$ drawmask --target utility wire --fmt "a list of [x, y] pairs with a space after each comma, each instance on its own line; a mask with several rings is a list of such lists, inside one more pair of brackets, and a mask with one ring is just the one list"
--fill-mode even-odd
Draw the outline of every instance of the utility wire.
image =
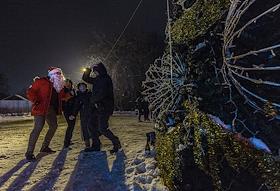
[[105, 59], [105, 61], [107, 60], [117, 45], [119, 41], [125, 32], [127, 28], [131, 22], [140, 6], [143, 1], [144, 0], [140, 0], [137, 6], [134, 11], [130, 17], [129, 21], [128, 22], [121, 33], [116, 41], [107, 55]]

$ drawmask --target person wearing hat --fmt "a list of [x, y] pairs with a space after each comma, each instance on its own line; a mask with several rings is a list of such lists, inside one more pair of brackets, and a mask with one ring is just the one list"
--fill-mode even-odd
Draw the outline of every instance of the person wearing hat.
[[[100, 142], [99, 135], [103, 135], [109, 139], [113, 145], [113, 149], [109, 152], [114, 153], [121, 149], [121, 145], [118, 137], [113, 134], [109, 127], [108, 121], [110, 117], [113, 113], [114, 107], [114, 102], [113, 85], [111, 77], [109, 76], [105, 67], [101, 62], [97, 64], [92, 66], [92, 69], [86, 68], [82, 78], [85, 82], [92, 84], [92, 89], [91, 104], [96, 107], [96, 111], [92, 113], [92, 128], [97, 129], [99, 133], [94, 133], [92, 138], [93, 140], [92, 151], [99, 151], [101, 143]], [[95, 77], [91, 77], [90, 74], [93, 70]]]
[[39, 152], [52, 153], [56, 152], [48, 147], [56, 131], [58, 125], [57, 122], [57, 115], [61, 113], [62, 100], [67, 100], [72, 96], [62, 91], [64, 86], [64, 77], [61, 69], [56, 67], [51, 67], [48, 71], [48, 76], [36, 79], [28, 89], [27, 92], [27, 97], [32, 103], [32, 109], [31, 113], [34, 117], [34, 127], [31, 133], [29, 138], [27, 150], [25, 155], [27, 160], [32, 161], [36, 160], [36, 159], [33, 153], [35, 148], [36, 143], [46, 121], [49, 127], [49, 128], [45, 137], [43, 143]]
[[65, 82], [65, 84], [63, 90], [66, 93], [70, 94], [72, 97], [66, 101], [62, 101], [62, 108], [63, 114], [65, 118], [67, 123], [67, 127], [64, 140], [64, 148], [68, 148], [70, 146], [73, 133], [76, 121], [75, 119], [71, 120], [69, 118], [71, 114], [72, 116], [72, 111], [75, 103], [76, 93], [74, 88], [73, 87], [73, 83], [70, 79], [66, 79]]
[[92, 94], [87, 88], [87, 84], [83, 82], [80, 83], [78, 83], [77, 88], [77, 95], [75, 99], [75, 103], [73, 109], [72, 115], [68, 116], [70, 120], [75, 120], [76, 116], [80, 113], [80, 122], [82, 138], [85, 144], [85, 148], [84, 151], [86, 152], [90, 152], [91, 150], [90, 139], [92, 139], [92, 134], [97, 133], [99, 132], [92, 132], [93, 128], [91, 128], [91, 124], [92, 114], [94, 112], [95, 108], [91, 106], [90, 102], [91, 94]]

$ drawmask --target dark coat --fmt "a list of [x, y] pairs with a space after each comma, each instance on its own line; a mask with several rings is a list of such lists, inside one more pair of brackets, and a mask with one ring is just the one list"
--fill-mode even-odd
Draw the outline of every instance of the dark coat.
[[86, 119], [88, 119], [93, 110], [93, 108], [90, 103], [91, 94], [93, 93], [89, 92], [90, 91], [82, 92], [78, 91], [76, 96], [75, 99], [74, 105], [72, 109], [72, 113], [75, 117], [80, 111], [80, 114], [81, 120]]
[[65, 113], [63, 114], [70, 115], [72, 112], [74, 107], [76, 96], [76, 94], [74, 90], [73, 89], [69, 89], [65, 87], [64, 87], [63, 91], [66, 93], [70, 94], [72, 97], [66, 101], [63, 101], [62, 104], [62, 111]]
[[111, 77], [108, 75], [106, 69], [103, 64], [99, 64], [93, 68], [94, 70], [98, 71], [99, 75], [98, 76], [94, 78], [90, 77], [91, 69], [87, 69], [84, 73], [82, 79], [86, 82], [92, 84], [92, 89], [91, 104], [96, 106], [98, 113], [101, 114], [111, 115], [113, 114], [114, 106], [114, 102], [113, 85]]
[[142, 111], [144, 108], [144, 98], [141, 96], [140, 96], [136, 99], [135, 103], [136, 101], [136, 106], [139, 111]]
[[82, 132], [82, 136], [84, 140], [88, 140], [91, 136], [92, 127], [91, 122], [92, 124], [92, 113], [94, 112], [94, 108], [90, 105], [91, 92], [85, 91], [87, 92], [82, 92], [78, 91], [75, 100], [75, 102], [72, 114], [72, 115], [76, 116], [80, 111], [80, 121]]

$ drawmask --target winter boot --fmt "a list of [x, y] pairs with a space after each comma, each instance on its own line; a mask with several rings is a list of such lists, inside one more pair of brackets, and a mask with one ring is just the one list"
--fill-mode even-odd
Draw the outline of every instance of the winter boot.
[[84, 152], [92, 152], [93, 151], [91, 147], [86, 147], [84, 150]]
[[145, 148], [145, 151], [148, 152], [150, 152], [151, 148], [150, 149], [150, 145], [147, 141]]
[[87, 148], [91, 147], [90, 146], [90, 140], [86, 139], [88, 140], [84, 140], [85, 146]]
[[100, 146], [94, 146], [90, 148], [92, 152], [96, 152], [101, 151], [101, 150]]
[[93, 150], [90, 146], [90, 140], [85, 140], [85, 147], [84, 152], [92, 152]]
[[93, 140], [95, 139], [92, 139], [91, 151], [100, 151], [101, 149], [101, 143], [98, 137], [97, 139]]
[[30, 154], [26, 153], [25, 155], [26, 159], [28, 162], [32, 162], [36, 161], [36, 159], [34, 155], [35, 154]]
[[40, 152], [49, 153], [47, 154], [52, 154], [56, 152], [56, 151], [53, 150], [48, 147], [44, 147], [46, 148], [42, 148], [40, 151]]
[[111, 155], [112, 154], [116, 153], [122, 149], [121, 143], [120, 142], [118, 138], [117, 139], [117, 140], [115, 144], [114, 145], [112, 150], [110, 150]]

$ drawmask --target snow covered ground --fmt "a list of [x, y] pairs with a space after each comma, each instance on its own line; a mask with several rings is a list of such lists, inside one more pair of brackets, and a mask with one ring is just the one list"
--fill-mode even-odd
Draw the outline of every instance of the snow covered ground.
[[41, 134], [35, 152], [38, 158], [37, 162], [29, 163], [25, 161], [24, 156], [29, 134], [32, 128], [32, 121], [28, 120], [5, 123], [0, 124], [0, 190], [75, 190], [84, 191], [88, 190], [101, 191], [124, 191], [128, 190], [133, 191], [163, 191], [167, 190], [161, 183], [159, 177], [159, 171], [156, 167], [156, 162], [154, 158], [154, 152], [149, 155], [144, 153], [145, 142], [146, 138], [145, 134], [152, 130], [153, 123], [138, 123], [136, 117], [122, 116], [115, 116], [110, 120], [111, 130], [119, 136], [123, 146], [123, 151], [112, 156], [108, 151], [113, 146], [107, 139], [102, 137], [102, 152], [83, 153], [83, 144], [80, 137], [80, 128], [78, 123], [74, 132], [72, 149], [62, 149], [63, 143], [63, 139], [66, 127], [65, 121], [61, 118], [59, 121], [59, 127], [50, 147], [58, 151], [54, 154], [45, 156], [38, 154], [42, 141], [48, 127], [46, 127]]
[[[21, 115], [13, 114], [0, 114], [0, 123], [11, 122], [15, 121], [32, 120], [33, 118], [30, 113], [28, 114]], [[137, 112], [135, 111], [114, 111], [114, 116], [136, 116], [137, 114]], [[1, 128], [1, 123], [0, 126]]]
[[[9, 115], [0, 114], [0, 123], [6, 122], [19, 121], [28, 120], [32, 120], [33, 118], [30, 114], [28, 115], [17, 116]], [[0, 126], [1, 128], [1, 123]]]

